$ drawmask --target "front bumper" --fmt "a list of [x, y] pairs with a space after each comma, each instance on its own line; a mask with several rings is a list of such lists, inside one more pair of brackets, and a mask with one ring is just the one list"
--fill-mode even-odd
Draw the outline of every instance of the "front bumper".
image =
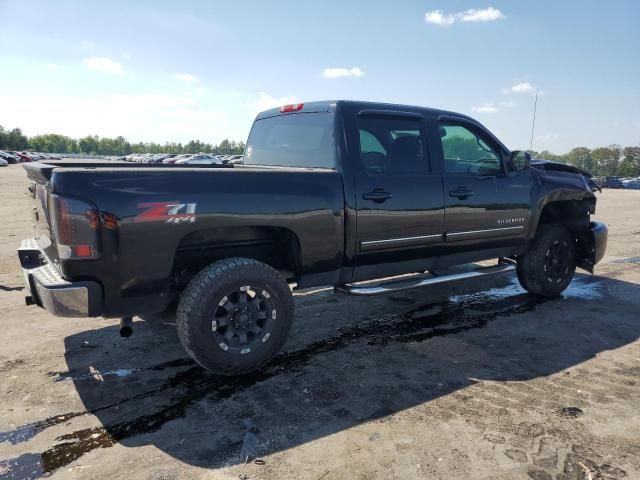
[[596, 221], [591, 221], [590, 228], [588, 234], [578, 239], [581, 253], [579, 260], [578, 258], [577, 266], [592, 273], [596, 264], [603, 258], [606, 250], [608, 235], [608, 229], [606, 224]]
[[32, 302], [45, 309], [54, 315], [65, 317], [81, 317], [100, 316], [102, 309], [102, 288], [99, 283], [91, 281], [84, 281], [70, 282], [62, 278], [57, 269], [38, 245], [34, 238], [23, 240], [18, 250], [18, 254], [23, 271], [25, 285], [32, 298]]

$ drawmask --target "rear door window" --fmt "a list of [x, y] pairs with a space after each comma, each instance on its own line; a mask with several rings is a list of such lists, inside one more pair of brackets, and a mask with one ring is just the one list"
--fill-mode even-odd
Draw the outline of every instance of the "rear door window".
[[423, 123], [420, 119], [380, 116], [358, 117], [358, 126], [360, 145], [360, 157], [365, 170], [370, 175], [398, 175], [429, 172], [428, 152], [426, 141], [426, 135]]
[[304, 167], [335, 168], [332, 129], [332, 115], [326, 111], [317, 113], [302, 113], [282, 115], [256, 120], [252, 128], [247, 144], [244, 164]]

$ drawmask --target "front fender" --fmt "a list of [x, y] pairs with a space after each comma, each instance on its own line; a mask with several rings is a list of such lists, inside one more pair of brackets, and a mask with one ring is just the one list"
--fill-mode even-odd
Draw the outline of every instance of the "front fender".
[[561, 213], [556, 214], [559, 218], [551, 218], [552, 221], [587, 221], [585, 217], [591, 214], [595, 213], [596, 197], [587, 184], [583, 176], [561, 171], [548, 171], [538, 170], [537, 174], [538, 180], [536, 187], [532, 192], [532, 203], [533, 207], [529, 231], [529, 240], [534, 238], [541, 220], [549, 221], [549, 218], [542, 218], [546, 207], [552, 205], [562, 205]]

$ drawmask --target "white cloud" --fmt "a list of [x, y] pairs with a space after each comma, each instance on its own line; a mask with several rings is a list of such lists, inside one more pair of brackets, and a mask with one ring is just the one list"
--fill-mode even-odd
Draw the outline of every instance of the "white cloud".
[[121, 64], [111, 59], [104, 57], [91, 57], [82, 60], [86, 67], [92, 70], [116, 75], [121, 75], [125, 72]]
[[173, 79], [174, 78], [182, 81], [188, 83], [192, 83], [197, 81], [198, 79], [199, 78], [194, 75], [185, 73], [176, 73], [172, 74]]
[[465, 11], [458, 14], [457, 15], [462, 22], [487, 22], [504, 19], [505, 15], [499, 10], [492, 7], [489, 7], [485, 9], [470, 9]]
[[199, 88], [195, 88], [194, 91], [193, 91], [195, 95], [200, 97], [204, 97], [210, 94], [211, 91], [210, 88], [206, 87], [197, 87]]
[[524, 82], [512, 86], [511, 91], [518, 93], [530, 93], [535, 92], [535, 88], [528, 82]]
[[364, 73], [360, 68], [356, 67], [349, 68], [327, 68], [323, 70], [323, 77], [328, 78], [353, 77], [363, 77]]
[[437, 10], [425, 13], [425, 22], [430, 23], [444, 27], [450, 26], [456, 22], [489, 22], [499, 20], [506, 18], [504, 14], [499, 10], [492, 7], [489, 7], [484, 9], [468, 9], [468, 10], [452, 14]]
[[435, 11], [425, 13], [425, 22], [435, 24], [441, 26], [448, 26], [452, 25], [455, 21], [455, 16], [451, 14], [445, 14], [440, 10], [433, 10]]
[[45, 64], [45, 67], [50, 71], [54, 71], [59, 69], [59, 65], [55, 63], [51, 62], [49, 62]]
[[478, 113], [496, 113], [499, 109], [492, 104], [488, 102], [486, 102], [482, 104], [481, 105], [472, 107], [472, 111]]
[[84, 39], [81, 43], [81, 46], [85, 48], [93, 48], [97, 45], [93, 42], [85, 40]]

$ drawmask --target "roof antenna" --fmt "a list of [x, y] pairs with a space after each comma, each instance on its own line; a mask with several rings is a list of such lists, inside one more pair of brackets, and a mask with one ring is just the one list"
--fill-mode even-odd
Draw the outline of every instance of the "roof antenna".
[[536, 88], [536, 92], [534, 104], [534, 109], [533, 116], [531, 133], [530, 146], [529, 152], [530, 152], [534, 151], [532, 149], [534, 134], [535, 123], [537, 106], [538, 94], [538, 88]]

